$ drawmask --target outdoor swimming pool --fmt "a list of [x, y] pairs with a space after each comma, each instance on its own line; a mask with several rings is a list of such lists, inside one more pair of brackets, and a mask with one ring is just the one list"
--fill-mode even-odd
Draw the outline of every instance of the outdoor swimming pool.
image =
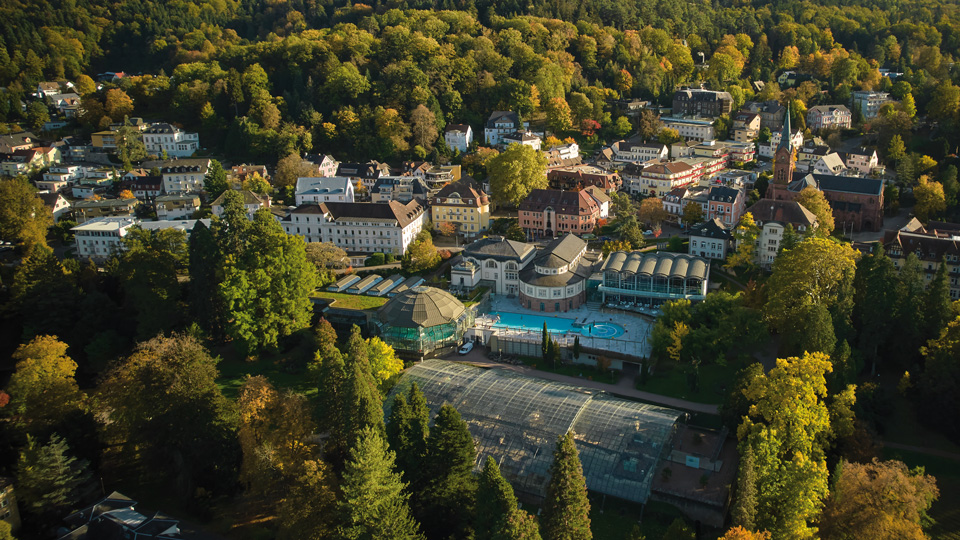
[[624, 334], [624, 328], [616, 323], [604, 322], [589, 323], [581, 328], [574, 327], [575, 320], [563, 318], [549, 318], [540, 316], [503, 312], [492, 312], [487, 315], [500, 319], [491, 326], [498, 328], [521, 328], [532, 331], [542, 331], [545, 321], [549, 332], [554, 333], [579, 332], [584, 336], [606, 339], [616, 338]]

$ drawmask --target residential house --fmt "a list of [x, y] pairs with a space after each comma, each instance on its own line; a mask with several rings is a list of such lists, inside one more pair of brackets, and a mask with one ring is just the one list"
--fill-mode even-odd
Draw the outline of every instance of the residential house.
[[662, 162], [646, 165], [641, 173], [641, 194], [662, 197], [674, 188], [695, 184], [699, 181], [702, 174], [702, 166], [685, 161], [672, 161]]
[[[819, 144], [813, 140], [802, 143], [804, 144], [798, 148], [796, 154], [797, 161], [810, 161], [811, 163], [833, 152], [833, 150], [828, 146], [824, 144]], [[794, 144], [794, 148], [799, 145]], [[779, 137], [777, 137], [778, 141], [779, 143]]]
[[666, 159], [669, 155], [669, 150], [665, 145], [658, 143], [644, 143], [637, 141], [626, 141], [622, 140], [612, 144], [611, 148], [613, 151], [613, 161], [618, 162], [643, 162], [654, 160]]
[[796, 201], [790, 200], [783, 200], [761, 199], [745, 211], [750, 213], [760, 230], [756, 242], [756, 253], [757, 263], [766, 268], [771, 267], [777, 255], [783, 238], [785, 227], [790, 224], [797, 234], [801, 235], [817, 226], [817, 219], [815, 215]]
[[114, 130], [105, 130], [91, 133], [92, 149], [108, 152], [116, 150], [117, 146], [117, 132]]
[[749, 143], [756, 139], [759, 135], [761, 127], [761, 117], [758, 113], [740, 110], [733, 118], [733, 130], [734, 140], [738, 142]]
[[714, 120], [706, 120], [689, 118], [673, 117], [661, 117], [661, 123], [663, 127], [676, 130], [683, 139], [699, 141], [709, 141], [715, 139]]
[[829, 176], [845, 175], [847, 171], [844, 161], [836, 152], [831, 152], [813, 161], [813, 168], [812, 173], [820, 175], [831, 175]]
[[864, 147], [860, 147], [846, 154], [846, 166], [851, 169], [854, 169], [864, 174], [868, 174], [874, 171], [880, 167], [879, 157], [875, 149], [868, 149]]
[[0, 154], [12, 154], [18, 150], [26, 150], [38, 145], [39, 141], [33, 133], [24, 131], [5, 135], [0, 135]]
[[163, 176], [149, 176], [149, 175], [128, 180], [124, 185], [125, 188], [130, 190], [138, 199], [149, 202], [154, 200], [163, 193]]
[[310, 203], [299, 206], [280, 221], [287, 234], [302, 236], [308, 242], [325, 242], [332, 243], [349, 252], [372, 253], [376, 252], [389, 253], [399, 256], [403, 255], [415, 237], [422, 229], [427, 216], [425, 209], [418, 201], [414, 200], [406, 204], [395, 201], [383, 203], [327, 202], [318, 204]]
[[200, 209], [200, 199], [198, 195], [192, 194], [177, 194], [173, 195], [163, 195], [158, 197], [154, 200], [154, 204], [158, 220], [165, 221], [186, 220], [192, 218], [194, 214]]
[[462, 177], [461, 165], [443, 165], [441, 166], [433, 166], [424, 174], [424, 180], [431, 189], [437, 189], [451, 182], [459, 181]]
[[662, 206], [669, 216], [671, 221], [679, 222], [682, 218], [684, 210], [688, 204], [696, 204], [700, 206], [705, 217], [707, 215], [709, 204], [708, 197], [710, 188], [695, 186], [688, 186], [673, 189], [662, 197]]
[[761, 129], [765, 128], [769, 129], [772, 133], [780, 131], [783, 121], [786, 108], [775, 100], [760, 102], [746, 102], [741, 110], [760, 114], [761, 118]]
[[448, 124], [444, 133], [444, 139], [447, 146], [451, 151], [456, 150], [461, 153], [465, 153], [473, 141], [473, 132], [471, 126], [467, 124]]
[[505, 147], [515, 144], [519, 144], [530, 147], [537, 151], [541, 150], [542, 141], [540, 137], [529, 131], [521, 131], [505, 134], [501, 136], [501, 145]]
[[55, 223], [57, 223], [61, 217], [61, 216], [70, 211], [71, 205], [69, 201], [61, 194], [57, 192], [41, 192], [37, 194], [44, 204], [52, 213]]
[[785, 71], [778, 76], [777, 81], [779, 85], [783, 88], [787, 88], [795, 85], [797, 80], [797, 72], [790, 70], [789, 71]]
[[632, 196], [645, 193], [642, 176], [642, 172], [646, 165], [642, 163], [627, 163], [620, 171], [621, 178], [626, 191]]
[[316, 176], [319, 177], [330, 177], [335, 176], [340, 165], [340, 162], [330, 155], [320, 154], [309, 154], [304, 156], [304, 160], [312, 164], [317, 167]]
[[143, 140], [147, 153], [161, 156], [165, 155], [171, 157], [191, 157], [199, 148], [199, 135], [195, 133], [184, 132], [180, 128], [168, 123], [156, 123], [142, 131]]
[[728, 228], [733, 228], [740, 220], [745, 208], [746, 202], [745, 190], [722, 186], [717, 186], [710, 188], [707, 196], [708, 206], [705, 216], [707, 220], [717, 220], [722, 223]]
[[582, 191], [566, 191], [547, 189], [535, 189], [520, 203], [518, 213], [520, 226], [530, 239], [549, 238], [571, 233], [580, 234], [592, 233], [600, 216], [600, 206], [590, 195]]
[[[239, 190], [243, 200], [243, 204], [247, 218], [252, 220], [257, 211], [263, 208], [271, 208], [271, 200], [268, 195], [255, 193], [249, 190]], [[218, 218], [223, 216], [224, 208], [225, 192], [211, 203], [211, 212]]]
[[389, 167], [376, 161], [371, 161], [367, 163], [339, 163], [335, 176], [349, 178], [356, 185], [358, 181], [366, 190], [372, 188], [378, 178], [390, 174]]
[[547, 172], [549, 187], [553, 189], [569, 190], [580, 189], [590, 186], [595, 186], [608, 193], [618, 191], [622, 183], [619, 175], [596, 167], [581, 165], [581, 166], [553, 169]]
[[583, 191], [596, 201], [600, 208], [599, 215], [600, 219], [608, 219], [610, 216], [610, 207], [612, 199], [608, 194], [608, 192], [601, 188], [594, 185], [584, 187]]
[[73, 208], [73, 214], [75, 221], [79, 224], [102, 217], [133, 217], [135, 209], [139, 202], [135, 197], [128, 199], [115, 199], [85, 200], [74, 203]]
[[425, 161], [405, 161], [402, 165], [402, 174], [416, 177], [421, 179], [425, 179], [428, 173], [433, 167], [432, 163]]
[[295, 190], [295, 201], [298, 206], [311, 202], [315, 203], [328, 202], [355, 202], [354, 186], [350, 178], [336, 176], [338, 177], [301, 177], [297, 179]]
[[57, 540], [89, 540], [112, 539], [158, 540], [174, 540], [182, 538], [178, 520], [164, 515], [158, 512], [149, 517], [135, 510], [136, 502], [122, 494], [115, 491], [92, 505], [67, 516], [64, 520], [69, 531], [57, 536]]
[[75, 237], [78, 259], [85, 260], [93, 260], [101, 262], [109, 258], [122, 249], [122, 241], [132, 227], [138, 223], [137, 219], [131, 216], [123, 217], [101, 217], [82, 223], [71, 229]]
[[[760, 156], [769, 159], [773, 157], [780, 142], [783, 137], [782, 131], [777, 131], [772, 133], [769, 141], [765, 144], [759, 144], [758, 148]], [[803, 144], [803, 134], [802, 130], [798, 129], [794, 131], [790, 130], [790, 134], [787, 138], [790, 140], [792, 147], [797, 148]]]
[[[51, 191], [56, 191], [81, 180], [84, 176], [83, 168], [79, 165], [58, 164], [52, 166], [43, 174], [42, 179], [38, 184], [38, 189], [47, 189]], [[48, 182], [56, 184], [59, 187], [53, 188], [49, 185], [41, 187], [40, 182]]]
[[0, 174], [12, 177], [23, 174], [27, 175], [46, 167], [60, 163], [61, 157], [59, 149], [54, 147], [36, 147], [32, 148], [17, 150], [0, 161]]
[[689, 230], [688, 254], [709, 259], [725, 260], [729, 243], [731, 238], [731, 229], [718, 219], [714, 218], [703, 223], [692, 226]]
[[579, 145], [575, 142], [569, 142], [567, 143], [549, 148], [545, 154], [547, 154], [548, 160], [552, 157], [555, 159], [564, 160], [581, 160]]
[[520, 291], [520, 284], [519, 272], [530, 264], [538, 252], [534, 245], [507, 239], [501, 236], [490, 236], [475, 241], [464, 247], [462, 254], [462, 263], [454, 267], [451, 272], [451, 285], [463, 288], [474, 288], [470, 285], [485, 285], [497, 295], [517, 295]]
[[164, 192], [168, 194], [189, 193], [201, 193], [204, 188], [204, 180], [210, 165], [210, 160], [205, 158], [197, 159], [180, 159], [164, 161], [160, 169], [163, 178]]
[[50, 81], [39, 82], [36, 94], [37, 98], [43, 99], [61, 93], [61, 87], [60, 82]]
[[806, 121], [807, 127], [813, 131], [819, 131], [825, 129], [850, 129], [852, 121], [852, 115], [850, 111], [846, 106], [840, 105], [818, 105], [809, 108], [807, 112]]
[[735, 169], [726, 169], [717, 173], [712, 180], [715, 184], [724, 185], [738, 189], [745, 188], [752, 188], [758, 178], [757, 171], [751, 171]]
[[370, 191], [372, 201], [376, 203], [388, 202], [392, 200], [404, 203], [411, 201], [415, 198], [425, 201], [430, 197], [430, 189], [422, 178], [417, 176], [381, 176], [376, 182]]
[[17, 500], [13, 484], [13, 479], [6, 477], [0, 477], [0, 520], [6, 521], [10, 525], [12, 533], [17, 533], [21, 525], [21, 521], [18, 508]]
[[528, 122], [521, 123], [519, 115], [511, 111], [494, 111], [487, 120], [484, 131], [484, 137], [488, 146], [496, 146], [500, 144], [502, 136], [508, 134], [524, 130], [529, 126]]
[[918, 224], [914, 227], [906, 227], [901, 230], [885, 230], [882, 242], [886, 253], [892, 260], [898, 270], [902, 267], [907, 256], [912, 253], [919, 258], [924, 277], [924, 285], [929, 285], [941, 264], [946, 264], [951, 300], [960, 300], [960, 224], [931, 221], [926, 228]]
[[860, 112], [865, 120], [869, 120], [876, 117], [881, 106], [885, 103], [891, 101], [889, 93], [876, 91], [861, 91], [854, 91], [852, 98], [853, 104], [856, 110]]
[[489, 198], [479, 185], [471, 179], [463, 179], [446, 185], [430, 198], [431, 212], [434, 230], [444, 230], [441, 228], [452, 226], [454, 231], [468, 238], [475, 237], [481, 234], [489, 228], [490, 220]]
[[700, 116], [714, 118], [731, 112], [733, 100], [729, 92], [722, 92], [684, 87], [675, 92], [673, 97], [672, 114], [681, 115]]
[[271, 178], [265, 165], [254, 165], [242, 164], [240, 165], [231, 166], [231, 176], [238, 182], [242, 183], [250, 179], [255, 175], [258, 175], [269, 183]]

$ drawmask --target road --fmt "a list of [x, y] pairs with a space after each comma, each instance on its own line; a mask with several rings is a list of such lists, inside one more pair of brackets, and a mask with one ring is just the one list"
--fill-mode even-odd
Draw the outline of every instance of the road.
[[694, 402], [638, 390], [634, 388], [632, 379], [628, 377], [622, 377], [619, 383], [615, 385], [533, 369], [527, 366], [506, 364], [490, 361], [486, 356], [486, 348], [478, 347], [466, 356], [459, 356], [455, 353], [446, 357], [447, 360], [464, 362], [480, 367], [502, 369], [509, 370], [526, 376], [540, 378], [577, 386], [592, 388], [605, 391], [611, 394], [691, 412], [718, 415], [718, 406]]

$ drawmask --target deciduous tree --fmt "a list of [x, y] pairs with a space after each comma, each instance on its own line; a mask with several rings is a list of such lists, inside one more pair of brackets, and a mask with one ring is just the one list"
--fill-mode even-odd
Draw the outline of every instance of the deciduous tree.
[[921, 176], [919, 180], [919, 185], [915, 186], [913, 191], [916, 201], [913, 212], [917, 219], [925, 223], [929, 218], [942, 212], [946, 209], [945, 195], [943, 187], [939, 182], [929, 181], [926, 176]]
[[79, 388], [75, 379], [77, 364], [67, 354], [67, 345], [57, 340], [56, 336], [38, 336], [28, 343], [18, 347], [12, 356], [16, 362], [15, 369], [7, 387], [11, 400], [9, 407], [32, 432], [57, 425], [67, 419], [69, 415], [80, 408], [85, 397]]
[[36, 190], [24, 176], [14, 178], [0, 179], [0, 238], [9, 241], [16, 241], [23, 244], [25, 251], [29, 252], [33, 246], [46, 246], [46, 239], [47, 229], [53, 225], [52, 213], [45, 206], [43, 202], [36, 194]]
[[548, 187], [545, 171], [546, 165], [546, 157], [541, 153], [526, 145], [514, 144], [502, 153], [491, 158], [487, 162], [486, 167], [490, 177], [490, 184], [493, 198], [501, 204], [519, 204], [534, 189], [543, 189]]
[[742, 217], [734, 232], [733, 236], [735, 245], [735, 251], [728, 256], [728, 260], [725, 266], [728, 269], [733, 269], [739, 267], [751, 268], [756, 266], [756, 241], [761, 230], [754, 220], [752, 213], [746, 212]]
[[816, 234], [827, 236], [833, 231], [835, 225], [831, 206], [824, 196], [822, 191], [812, 187], [807, 187], [801, 191], [796, 200], [800, 204], [816, 216], [818, 225], [815, 230]]
[[702, 206], [698, 203], [692, 202], [688, 202], [684, 207], [682, 220], [685, 225], [690, 226], [700, 223], [704, 221], [704, 214]]

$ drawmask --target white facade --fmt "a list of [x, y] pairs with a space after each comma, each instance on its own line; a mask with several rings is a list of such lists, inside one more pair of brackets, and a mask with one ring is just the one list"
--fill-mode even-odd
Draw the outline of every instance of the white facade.
[[890, 101], [889, 94], [885, 92], [865, 91], [853, 91], [853, 102], [855, 107], [859, 109], [864, 119], [869, 120], [875, 118], [879, 112], [879, 108], [885, 103]]
[[836, 176], [845, 174], [846, 168], [844, 162], [837, 153], [834, 152], [813, 160], [813, 173], [818, 174]]
[[190, 157], [199, 149], [199, 134], [185, 132], [170, 124], [162, 123], [152, 125], [143, 131], [143, 140], [146, 150], [150, 154], [161, 155], [165, 152], [169, 157]]
[[514, 133], [505, 135], [501, 137], [501, 143], [508, 146], [512, 144], [519, 144], [533, 148], [534, 150], [541, 151], [542, 141], [540, 137], [528, 131], [524, 132], [519, 131]]
[[161, 221], [166, 221], [185, 220], [190, 219], [193, 215], [200, 207], [200, 201], [198, 196], [160, 196], [156, 198], [155, 203], [157, 219]]
[[55, 166], [51, 166], [43, 175], [43, 181], [63, 181], [70, 185], [84, 177], [84, 170], [78, 165], [57, 165]]
[[580, 146], [575, 142], [552, 147], [547, 152], [553, 152], [556, 158], [563, 160], [572, 160], [580, 157]]
[[337, 169], [341, 163], [329, 155], [323, 155], [319, 163], [314, 163], [317, 167], [319, 177], [331, 177], [335, 176]]
[[204, 179], [210, 163], [208, 159], [201, 160], [178, 160], [167, 162], [160, 168], [163, 181], [163, 190], [165, 194], [199, 193], [204, 190]]
[[660, 119], [663, 127], [677, 130], [681, 137], [688, 140], [705, 141], [715, 140], [714, 121], [706, 120], [699, 120], [671, 117], [664, 117]]
[[462, 124], [449, 125], [445, 131], [444, 138], [447, 146], [452, 150], [456, 149], [462, 153], [465, 153], [470, 145], [473, 141], [473, 132], [471, 126]]
[[[776, 131], [772, 133], [769, 142], [764, 144], [759, 144], [759, 152], [760, 156], [768, 159], [773, 157], [782, 137], [782, 133], [780, 131]], [[791, 143], [794, 148], [800, 148], [803, 144], [803, 135], [802, 131], [798, 130], [791, 136]]]
[[[359, 252], [370, 253], [379, 252], [403, 255], [412, 241], [423, 228], [427, 213], [423, 211], [405, 226], [401, 226], [399, 220], [360, 216], [335, 219], [332, 214], [323, 211], [323, 207], [318, 206], [301, 211], [296, 210], [281, 222], [286, 233], [303, 237], [306, 242], [329, 242], [349, 252]], [[380, 203], [367, 203], [374, 205]]]
[[864, 174], [868, 174], [880, 165], [876, 150], [868, 150], [866, 151], [858, 151], [847, 153], [846, 164], [847, 167], [859, 171]]
[[355, 202], [354, 186], [349, 178], [331, 176], [333, 177], [301, 177], [297, 179], [295, 195], [295, 201], [298, 206], [306, 203], [339, 202]]
[[761, 266], [768, 267], [773, 264], [778, 252], [781, 241], [782, 243], [785, 226], [777, 222], [768, 222], [763, 225], [756, 241], [756, 255]]
[[669, 155], [669, 150], [666, 145], [658, 143], [630, 144], [625, 141], [620, 141], [610, 146], [614, 153], [614, 161], [619, 162], [643, 162], [651, 160], [657, 160], [666, 159]]
[[727, 252], [727, 240], [712, 238], [701, 236], [691, 235], [689, 241], [688, 254], [712, 259], [725, 260]]
[[132, 217], [104, 217], [88, 221], [71, 229], [75, 237], [78, 259], [92, 259], [99, 262], [105, 260], [122, 249], [122, 240], [126, 235], [131, 227], [137, 224], [138, 220]]

